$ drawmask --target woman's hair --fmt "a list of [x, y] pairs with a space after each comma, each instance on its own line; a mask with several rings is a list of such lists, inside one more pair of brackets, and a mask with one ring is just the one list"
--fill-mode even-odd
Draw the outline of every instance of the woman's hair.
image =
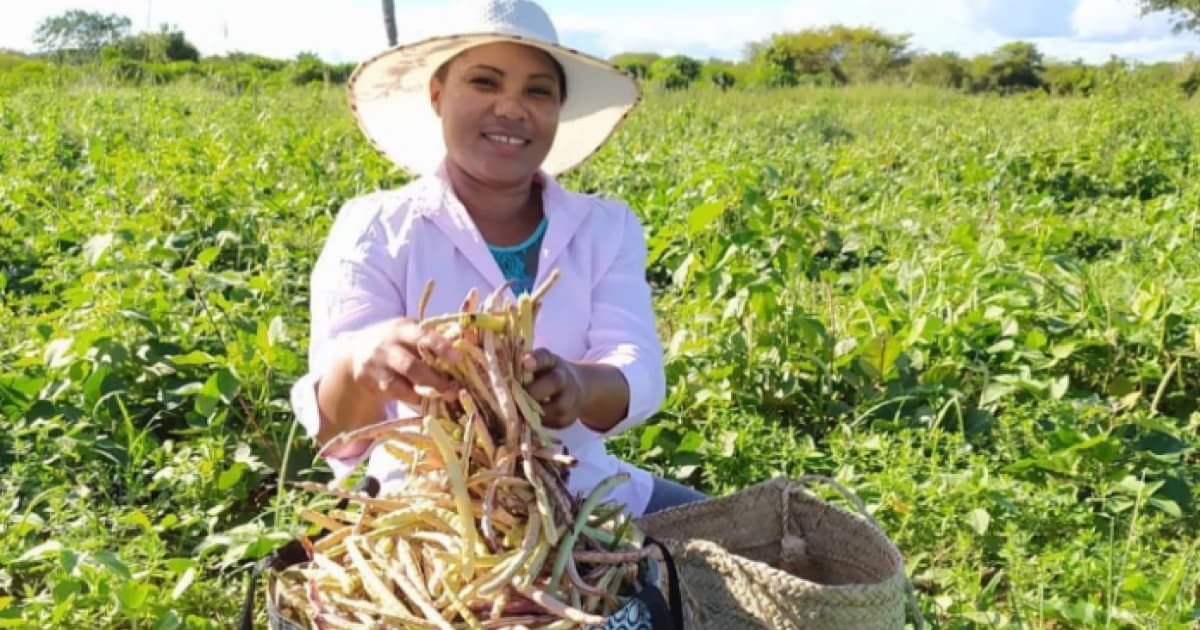
[[[565, 101], [567, 97], [567, 85], [565, 71], [559, 61], [551, 54], [539, 48], [533, 47], [550, 61], [555, 70], [557, 77], [560, 90], [560, 103]], [[445, 82], [449, 67], [462, 53], [460, 53], [441, 65], [433, 75], [441, 82]]]

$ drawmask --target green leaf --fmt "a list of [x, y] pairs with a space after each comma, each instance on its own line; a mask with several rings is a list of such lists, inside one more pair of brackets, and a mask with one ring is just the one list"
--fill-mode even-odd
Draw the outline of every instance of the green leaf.
[[901, 347], [899, 342], [884, 332], [870, 340], [859, 348], [859, 356], [874, 372], [871, 376], [877, 379], [886, 379], [891, 372], [901, 352]]
[[241, 382], [228, 369], [220, 369], [213, 373], [206, 382], [202, 393], [205, 396], [218, 399], [226, 404], [231, 404], [237, 394]]
[[62, 368], [70, 364], [74, 359], [72, 348], [74, 342], [74, 338], [59, 338], [47, 343], [44, 349], [43, 356], [43, 360], [47, 366], [52, 369]]
[[1045, 347], [1048, 341], [1046, 334], [1042, 330], [1034, 328], [1030, 330], [1025, 337], [1025, 346], [1034, 350], [1039, 350]]
[[150, 534], [154, 534], [154, 529], [150, 520], [142, 510], [136, 508], [122, 517], [121, 522], [140, 527], [143, 531]]
[[143, 609], [149, 597], [151, 590], [151, 586], [132, 580], [127, 580], [117, 588], [116, 595], [121, 609], [125, 614], [131, 615]]
[[1050, 395], [1053, 400], [1061, 400], [1069, 389], [1070, 379], [1069, 375], [1064, 375], [1051, 381], [1050, 390]]
[[83, 247], [83, 251], [85, 260], [89, 266], [95, 266], [111, 246], [114, 240], [114, 236], [111, 232], [94, 236], [85, 243]]
[[177, 366], [206, 365], [216, 364], [216, 358], [209, 354], [200, 350], [196, 350], [189, 353], [181, 355], [176, 355], [169, 357], [170, 361]]
[[1010, 338], [1006, 338], [997, 342], [988, 348], [987, 351], [990, 354], [996, 354], [1010, 352], [1015, 349], [1015, 341]]
[[132, 575], [127, 566], [112, 552], [105, 550], [93, 552], [92, 556], [95, 560], [110, 570], [113, 574], [126, 580], [132, 579]]
[[690, 431], [684, 436], [676, 450], [679, 452], [697, 452], [705, 443], [704, 435], [697, 431]]
[[50, 555], [58, 554], [63, 548], [62, 544], [56, 540], [51, 540], [40, 544], [28, 550], [17, 558], [17, 562], [22, 563], [40, 560]]
[[1055, 359], [1062, 360], [1071, 356], [1075, 351], [1077, 347], [1077, 343], [1070, 341], [1057, 343], [1051, 347], [1051, 354]]
[[1178, 503], [1172, 500], [1156, 498], [1149, 498], [1148, 503], [1156, 507], [1163, 512], [1174, 518], [1182, 518], [1182, 511]]
[[272, 318], [269, 326], [268, 339], [272, 347], [288, 340], [287, 329], [281, 316], [276, 316]]
[[192, 583], [195, 577], [196, 573], [195, 567], [188, 567], [180, 577], [172, 591], [171, 598], [173, 600], [179, 599]]
[[217, 246], [211, 246], [201, 251], [196, 257], [196, 264], [201, 267], [207, 268], [219, 255], [221, 251], [221, 248]]
[[968, 524], [977, 535], [982, 536], [986, 534], [990, 524], [990, 515], [984, 508], [976, 508], [970, 512], [967, 518]]
[[153, 627], [153, 630], [176, 630], [184, 624], [175, 611], [171, 610], [162, 615]]
[[694, 207], [689, 213], [687, 221], [689, 237], [693, 237], [702, 232], [713, 227], [711, 223], [725, 212], [728, 206], [724, 202], [718, 201], [714, 201]]
[[663, 432], [664, 428], [661, 424], [655, 424], [647, 427], [641, 434], [640, 439], [640, 447], [642, 451], [650, 451], [655, 445], [659, 435]]
[[1017, 386], [997, 382], [993, 382], [986, 387], [981, 399], [981, 404], [985, 405], [990, 404], [1007, 397], [1018, 390]]
[[234, 487], [242, 478], [244, 473], [247, 469], [247, 465], [243, 463], [238, 462], [220, 474], [218, 478], [217, 486], [219, 491], [226, 491]]

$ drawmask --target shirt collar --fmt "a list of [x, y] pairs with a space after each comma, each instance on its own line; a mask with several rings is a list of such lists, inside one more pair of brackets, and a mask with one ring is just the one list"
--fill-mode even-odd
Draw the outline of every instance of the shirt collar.
[[[435, 171], [422, 178], [416, 204], [410, 209], [417, 214], [431, 219], [443, 232], [470, 263], [495, 287], [504, 283], [503, 275], [465, 207], [453, 192], [444, 159]], [[582, 201], [587, 197], [569, 194], [552, 176], [540, 169], [535, 175], [535, 179], [542, 187], [544, 213], [548, 223], [539, 252], [536, 285], [541, 283], [581, 226], [591, 205]]]

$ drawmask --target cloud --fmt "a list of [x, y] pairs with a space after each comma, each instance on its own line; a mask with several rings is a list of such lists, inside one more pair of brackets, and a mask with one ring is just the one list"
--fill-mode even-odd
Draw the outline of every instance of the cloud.
[[968, 31], [966, 4], [970, 0], [908, 0], [901, 2], [874, 0], [790, 0], [751, 10], [738, 5], [697, 9], [686, 12], [646, 9], [634, 15], [580, 10], [553, 14], [563, 40], [585, 50], [605, 57], [623, 51], [655, 51], [661, 54], [687, 53], [692, 56], [741, 59], [747, 43], [764, 40], [773, 33], [839, 24], [872, 26], [890, 33], [913, 35], [913, 45], [946, 50], [975, 42], [980, 38]]
[[746, 43], [763, 39], [779, 29], [786, 12], [779, 9], [763, 11], [747, 11], [732, 9], [707, 9], [689, 12], [685, 17], [677, 11], [644, 11], [635, 16], [606, 13], [564, 12], [555, 14], [553, 18], [564, 42], [596, 55], [607, 57], [622, 51], [655, 51], [665, 55], [685, 53], [697, 57], [717, 57], [740, 60]]
[[1132, 40], [1161, 39], [1171, 38], [1173, 34], [1169, 17], [1161, 12], [1143, 16], [1132, 0], [1080, 0], [1071, 17], [1072, 31], [1077, 38], [1090, 41], [1127, 42]]
[[1068, 36], [1072, 33], [1071, 19], [1077, 0], [977, 0], [968, 4], [973, 23], [978, 29], [990, 31], [1009, 38], [1030, 38]]

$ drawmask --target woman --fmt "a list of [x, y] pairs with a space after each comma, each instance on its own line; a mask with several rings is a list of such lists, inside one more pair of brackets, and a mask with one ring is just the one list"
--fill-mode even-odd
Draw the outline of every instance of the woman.
[[[360, 65], [350, 82], [351, 103], [361, 129], [385, 156], [422, 177], [401, 189], [352, 199], [340, 212], [313, 271], [310, 370], [293, 388], [292, 403], [307, 433], [322, 444], [339, 434], [389, 418], [415, 415], [415, 386], [427, 386], [451, 395], [451, 382], [420, 359], [419, 347], [454, 361], [454, 349], [435, 332], [421, 332], [413, 313], [427, 279], [436, 281], [427, 315], [454, 312], [471, 287], [485, 294], [511, 280], [514, 293], [528, 290], [556, 268], [561, 278], [545, 299], [535, 331], [535, 351], [522, 359], [534, 375], [528, 392], [543, 404], [546, 423], [581, 462], [570, 476], [570, 491], [587, 493], [602, 479], [624, 470], [632, 478], [609, 495], [638, 516], [705, 496], [622, 462], [605, 452], [603, 440], [643, 421], [662, 405], [665, 389], [661, 350], [644, 271], [646, 252], [641, 224], [625, 204], [566, 191], [551, 177], [576, 166], [597, 150], [639, 100], [637, 84], [608, 64], [557, 45], [557, 32], [542, 9], [529, 0], [490, 0], [456, 14], [467, 19], [448, 34], [388, 51]], [[369, 456], [368, 473], [388, 485], [403, 468], [384, 451], [360, 442], [331, 453], [328, 460], [338, 478]]]

